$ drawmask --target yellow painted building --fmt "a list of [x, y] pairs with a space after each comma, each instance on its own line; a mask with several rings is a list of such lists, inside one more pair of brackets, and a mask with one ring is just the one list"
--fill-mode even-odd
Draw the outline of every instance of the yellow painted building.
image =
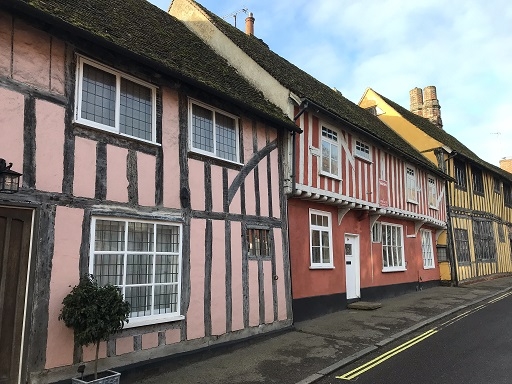
[[[450, 280], [455, 283], [464, 282], [500, 274], [512, 273], [512, 174], [481, 159], [457, 139], [443, 130], [439, 103], [437, 99], [435, 87], [426, 87], [423, 92], [418, 87], [410, 91], [411, 111], [404, 108], [369, 88], [365, 92], [359, 103], [361, 107], [378, 116], [380, 120], [398, 133], [430, 160], [437, 163], [439, 167], [452, 177], [453, 181], [447, 181], [448, 230], [438, 238], [441, 280]], [[442, 249], [442, 244], [446, 244], [446, 249]], [[446, 251], [446, 259], [441, 256]]]

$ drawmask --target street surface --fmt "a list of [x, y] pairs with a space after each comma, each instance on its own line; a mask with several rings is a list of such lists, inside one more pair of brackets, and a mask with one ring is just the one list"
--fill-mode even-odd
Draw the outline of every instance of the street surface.
[[409, 384], [454, 383], [477, 384], [487, 383], [498, 384], [512, 383], [512, 292], [508, 292], [459, 313], [422, 329], [328, 376], [315, 383], [324, 384], [342, 384], [348, 382], [354, 382], [358, 384]]

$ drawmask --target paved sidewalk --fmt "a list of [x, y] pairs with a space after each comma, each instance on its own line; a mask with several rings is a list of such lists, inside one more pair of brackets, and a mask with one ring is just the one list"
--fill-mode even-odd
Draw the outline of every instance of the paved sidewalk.
[[294, 329], [286, 332], [215, 349], [173, 359], [123, 373], [121, 380], [123, 384], [136, 383], [154, 384], [191, 383], [225, 384], [230, 383], [254, 383], [305, 384], [310, 383], [402, 336], [453, 313], [500, 293], [512, 289], [512, 277], [503, 277], [461, 287], [436, 287], [381, 301], [383, 307], [373, 311], [347, 310], [323, 316], [313, 320], [296, 323]]

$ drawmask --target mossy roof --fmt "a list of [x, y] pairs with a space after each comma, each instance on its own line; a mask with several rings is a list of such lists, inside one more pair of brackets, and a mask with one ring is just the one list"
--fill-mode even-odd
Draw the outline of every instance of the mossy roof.
[[263, 41], [252, 35], [248, 35], [242, 31], [228, 23], [199, 4], [197, 4], [213, 24], [261, 67], [285, 87], [301, 98], [308, 100], [340, 119], [347, 122], [379, 140], [384, 141], [386, 145], [405, 156], [410, 160], [420, 164], [438, 173], [440, 172], [436, 165], [422, 155], [399, 135], [373, 115], [344, 97], [341, 93], [324, 84], [271, 50]]
[[230, 65], [173, 16], [144, 0], [2, 0], [2, 5], [45, 21], [53, 26], [57, 26], [65, 31], [93, 41], [113, 50], [126, 54], [155, 69], [224, 98], [290, 130], [297, 130], [296, 126], [278, 107], [271, 103]]
[[444, 130], [439, 128], [427, 119], [412, 112], [389, 99], [381, 95], [374, 91], [376, 93], [389, 105], [405, 119], [412, 124], [417, 127], [431, 137], [443, 144], [449, 147], [468, 160], [490, 171], [508, 179], [508, 180], [512, 180], [512, 174], [502, 169], [479, 158], [475, 153], [453, 136]]

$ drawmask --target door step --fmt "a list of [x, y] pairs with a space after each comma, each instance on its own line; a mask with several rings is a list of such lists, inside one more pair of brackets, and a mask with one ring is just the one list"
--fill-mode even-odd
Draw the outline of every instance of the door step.
[[350, 309], [363, 310], [375, 310], [382, 307], [382, 304], [377, 302], [372, 302], [359, 301], [351, 303], [346, 306]]

